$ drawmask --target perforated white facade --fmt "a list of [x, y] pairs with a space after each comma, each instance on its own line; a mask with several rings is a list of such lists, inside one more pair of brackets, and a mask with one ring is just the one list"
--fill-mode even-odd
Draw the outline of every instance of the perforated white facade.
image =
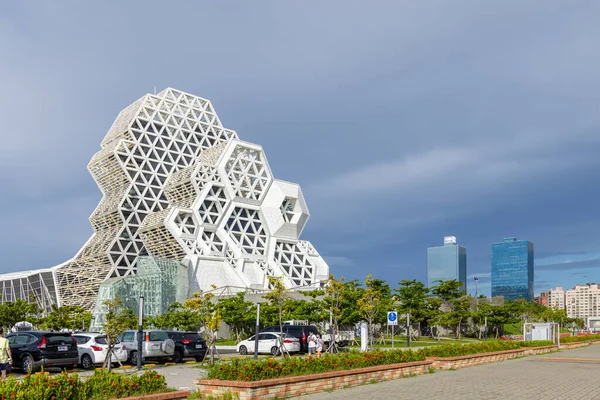
[[156, 95], [147, 94], [120, 112], [101, 144], [101, 149], [91, 159], [88, 168], [103, 194], [103, 198], [89, 219], [95, 232], [73, 259], [53, 269], [59, 304], [64, 305], [80, 305], [91, 309], [97, 297], [100, 284], [107, 279], [135, 274], [138, 257], [147, 255], [170, 260], [184, 261], [188, 266], [191, 291], [219, 286], [266, 288], [268, 284], [267, 276], [282, 276], [287, 287], [316, 286], [328, 277], [328, 266], [310, 243], [298, 239], [310, 215], [298, 184], [275, 180], [261, 146], [239, 140], [236, 132], [224, 128], [208, 100], [168, 88]]

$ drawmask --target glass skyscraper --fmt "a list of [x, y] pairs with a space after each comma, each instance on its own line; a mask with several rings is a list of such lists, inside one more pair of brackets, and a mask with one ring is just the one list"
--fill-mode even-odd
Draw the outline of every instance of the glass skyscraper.
[[467, 261], [466, 248], [456, 244], [456, 238], [452, 236], [444, 237], [444, 246], [433, 247], [427, 248], [427, 286], [431, 288], [438, 285], [438, 281], [457, 280], [463, 284], [462, 289], [466, 291], [466, 265]]
[[523, 298], [529, 301], [534, 301], [534, 247], [531, 242], [514, 238], [507, 238], [499, 243], [495, 243], [491, 245], [491, 296], [504, 296], [504, 300], [514, 300]]

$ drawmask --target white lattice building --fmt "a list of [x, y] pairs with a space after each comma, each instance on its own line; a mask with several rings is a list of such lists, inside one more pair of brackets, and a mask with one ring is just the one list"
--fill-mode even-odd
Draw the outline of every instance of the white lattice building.
[[310, 216], [299, 185], [274, 179], [261, 146], [239, 140], [235, 132], [224, 128], [208, 100], [169, 88], [155, 95], [147, 94], [120, 112], [101, 144], [101, 150], [92, 157], [88, 168], [103, 194], [103, 198], [89, 219], [95, 232], [74, 258], [52, 270], [55, 280], [57, 302], [62, 305], [80, 305], [92, 309], [101, 283], [107, 279], [135, 274], [138, 257], [147, 255], [170, 260], [183, 260], [188, 267], [191, 291], [225, 286], [260, 289], [268, 287], [267, 276], [281, 276], [288, 287], [316, 287], [328, 277], [328, 266], [309, 242], [300, 240], [300, 234]]

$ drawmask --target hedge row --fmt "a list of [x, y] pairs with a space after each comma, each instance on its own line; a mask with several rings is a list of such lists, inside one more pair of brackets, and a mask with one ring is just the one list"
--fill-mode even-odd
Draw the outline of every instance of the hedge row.
[[550, 346], [554, 345], [553, 341], [549, 340], [535, 340], [533, 341], [526, 341], [520, 342], [522, 347], [535, 347]]
[[600, 335], [592, 334], [588, 334], [590, 335], [578, 336], [573, 336], [561, 337], [560, 340], [561, 343], [568, 343], [581, 342], [595, 340], [600, 340]]
[[84, 381], [76, 374], [67, 374], [66, 372], [53, 376], [38, 374], [26, 375], [21, 381], [11, 378], [0, 384], [0, 399], [5, 400], [11, 399], [21, 400], [44, 399], [78, 400], [105, 400], [131, 396], [138, 396], [169, 391], [164, 377], [154, 371], [147, 371], [141, 375], [125, 375], [118, 373], [112, 373], [102, 370], [98, 370]]
[[551, 341], [516, 342], [491, 340], [484, 342], [468, 344], [446, 344], [418, 350], [394, 350], [361, 352], [355, 351], [333, 355], [325, 353], [321, 358], [309, 357], [294, 357], [290, 358], [261, 360], [235, 359], [230, 363], [214, 365], [209, 368], [208, 379], [252, 381], [290, 376], [296, 376], [341, 370], [346, 370], [373, 366], [407, 362], [422, 361], [429, 357], [454, 357], [458, 356], [517, 349], [524, 347], [532, 347], [552, 345]]
[[213, 365], [209, 370], [208, 379], [252, 381], [289, 376], [305, 375], [340, 370], [346, 370], [381, 365], [419, 361], [425, 360], [426, 356], [422, 350], [412, 351], [391, 350], [389, 351], [372, 351], [363, 353], [355, 351], [333, 355], [325, 353], [321, 358], [311, 357], [294, 357], [281, 359], [253, 360], [234, 359], [230, 364]]
[[463, 345], [459, 344], [444, 344], [423, 349], [428, 357], [452, 357], [475, 354], [520, 349], [522, 346], [522, 342], [510, 341], [491, 340], [489, 341], [472, 343]]

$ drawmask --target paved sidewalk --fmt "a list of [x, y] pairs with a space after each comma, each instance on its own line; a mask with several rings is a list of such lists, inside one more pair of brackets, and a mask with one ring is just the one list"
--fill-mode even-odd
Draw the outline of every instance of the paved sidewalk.
[[600, 344], [583, 348], [529, 357], [451, 371], [437, 371], [431, 374], [345, 389], [332, 392], [299, 397], [303, 400], [381, 400], [398, 399], [490, 400], [502, 399], [537, 400], [545, 398], [577, 400], [581, 399], [600, 399], [600, 390], [596, 384], [600, 375]]

